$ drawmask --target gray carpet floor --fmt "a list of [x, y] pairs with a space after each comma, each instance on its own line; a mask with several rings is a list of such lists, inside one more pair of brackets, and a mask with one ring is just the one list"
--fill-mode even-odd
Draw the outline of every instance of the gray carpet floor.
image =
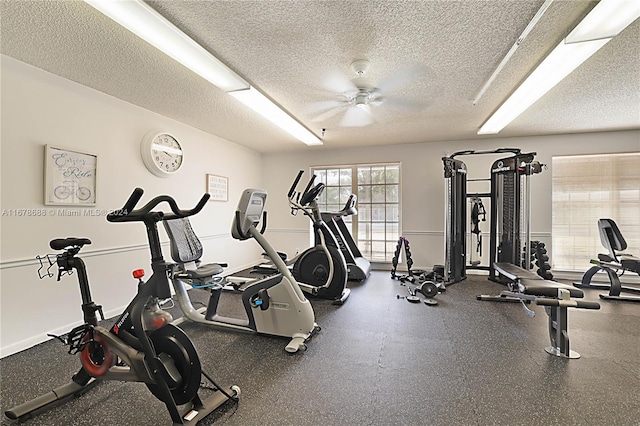
[[[567, 360], [548, 355], [543, 348], [548, 345], [547, 318], [543, 307], [533, 306], [536, 318], [527, 316], [520, 305], [475, 300], [477, 294], [497, 294], [503, 287], [477, 275], [452, 286], [437, 298], [439, 305], [412, 304], [395, 296], [408, 294], [405, 287], [390, 278], [388, 272], [374, 272], [365, 283], [349, 283], [353, 293], [343, 306], [333, 306], [329, 301], [312, 300], [317, 321], [323, 330], [309, 342], [307, 352], [291, 355], [283, 350], [289, 340], [221, 330], [188, 323], [181, 326], [196, 344], [204, 370], [222, 385], [236, 384], [243, 390], [239, 404], [227, 403], [200, 424], [259, 425], [640, 425], [640, 304], [602, 301], [600, 311], [570, 309], [569, 328], [572, 349], [583, 355], [579, 360]], [[80, 397], [44, 411], [25, 423], [31, 425], [157, 425], [172, 424], [164, 406], [140, 383], [102, 382]], [[79, 365], [76, 357], [66, 354], [66, 348], [55, 340], [0, 360], [2, 411], [52, 389], [68, 381]], [[238, 315], [237, 295], [225, 294], [222, 302], [230, 311]], [[598, 291], [586, 290], [587, 300], [598, 300]], [[194, 300], [207, 301], [203, 291], [192, 292]], [[3, 417], [2, 425], [13, 423]]]

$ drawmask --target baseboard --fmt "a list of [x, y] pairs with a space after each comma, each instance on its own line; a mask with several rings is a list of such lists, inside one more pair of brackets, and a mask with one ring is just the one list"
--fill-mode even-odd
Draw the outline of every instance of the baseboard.
[[[31, 348], [37, 345], [52, 339], [48, 334], [59, 336], [67, 333], [74, 328], [83, 324], [82, 319], [74, 322], [36, 335], [28, 338], [0, 348], [0, 358], [2, 358]], [[105, 312], [105, 318], [112, 318], [122, 313], [125, 309], [126, 305], [116, 308], [115, 308]]]

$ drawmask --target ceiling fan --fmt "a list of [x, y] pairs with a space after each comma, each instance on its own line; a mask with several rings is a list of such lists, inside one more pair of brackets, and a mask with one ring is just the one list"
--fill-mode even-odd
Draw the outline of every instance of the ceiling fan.
[[338, 126], [345, 127], [364, 127], [376, 122], [372, 109], [385, 103], [391, 106], [409, 107], [413, 109], [420, 109], [421, 105], [386, 97], [383, 93], [397, 88], [415, 78], [419, 71], [416, 66], [409, 68], [398, 74], [387, 79], [376, 85], [365, 76], [370, 66], [370, 61], [362, 59], [353, 62], [350, 67], [357, 76], [350, 80], [343, 77], [332, 76], [331, 80], [325, 86], [333, 92], [339, 92], [337, 99], [317, 102], [313, 105], [311, 112], [320, 113], [311, 120], [315, 122], [322, 122], [344, 111], [344, 114]]

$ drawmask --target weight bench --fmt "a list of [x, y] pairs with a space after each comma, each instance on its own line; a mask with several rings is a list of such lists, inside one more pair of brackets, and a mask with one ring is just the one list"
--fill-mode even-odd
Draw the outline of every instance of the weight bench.
[[[627, 249], [627, 244], [616, 223], [611, 219], [601, 219], [597, 222], [602, 245], [608, 250], [609, 254], [598, 254], [598, 260], [593, 259], [589, 262], [594, 265], [584, 274], [580, 283], [574, 283], [574, 286], [580, 288], [589, 288], [601, 290], [609, 290], [609, 294], [600, 294], [601, 299], [630, 301], [633, 302], [640, 302], [640, 296], [621, 296], [620, 292], [632, 293], [640, 295], [640, 287], [635, 287], [623, 286], [619, 278], [627, 271], [640, 275], [640, 258], [628, 254], [618, 253]], [[605, 271], [611, 284], [597, 284], [591, 283], [593, 276], [600, 271]], [[618, 271], [623, 271], [619, 274], [618, 275]]]
[[577, 352], [570, 350], [568, 330], [568, 307], [587, 309], [600, 309], [599, 303], [572, 299], [584, 297], [584, 293], [575, 287], [544, 279], [532, 272], [509, 263], [494, 263], [494, 269], [504, 278], [509, 289], [501, 292], [499, 296], [491, 296], [483, 295], [477, 296], [477, 300], [502, 301], [500, 302], [515, 301], [520, 302], [529, 316], [534, 317], [536, 313], [525, 305], [531, 303], [544, 306], [548, 317], [548, 329], [551, 346], [544, 348], [549, 354], [565, 358], [575, 359], [581, 357]]

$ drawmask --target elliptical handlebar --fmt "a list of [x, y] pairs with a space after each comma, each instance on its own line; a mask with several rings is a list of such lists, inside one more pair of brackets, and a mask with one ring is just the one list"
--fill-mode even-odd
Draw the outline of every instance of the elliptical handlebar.
[[308, 191], [304, 193], [299, 202], [301, 206], [307, 206], [321, 194], [325, 187], [324, 183], [319, 183]]
[[[165, 195], [161, 195], [154, 198], [141, 208], [137, 210], [132, 210], [141, 198], [144, 192], [141, 188], [135, 188], [128, 200], [120, 211], [111, 213], [107, 215], [108, 222], [121, 222], [144, 221], [151, 219], [157, 222], [164, 219], [165, 220], [188, 217], [196, 214], [202, 210], [210, 197], [209, 193], [204, 194], [196, 206], [189, 210], [183, 210], [178, 207], [176, 202], [171, 196]], [[160, 211], [153, 212], [152, 209], [163, 202], [168, 202], [172, 213], [167, 213]]]
[[355, 215], [358, 213], [356, 208], [357, 198], [356, 194], [351, 194], [342, 209], [338, 211], [328, 211], [322, 212], [323, 214], [327, 213], [333, 216], [346, 216]]
[[305, 189], [301, 195], [300, 196], [300, 202], [304, 205], [306, 204], [301, 201], [306, 197], [308, 197], [309, 192], [311, 189], [316, 178], [316, 177], [315, 173], [310, 179]]
[[300, 170], [293, 183], [288, 193], [288, 197], [291, 205], [292, 205], [292, 215], [296, 209], [303, 209], [309, 205], [309, 203], [318, 197], [325, 187], [324, 183], [319, 183], [313, 187], [313, 185], [317, 176], [313, 174], [307, 184], [307, 185], [302, 193], [296, 192], [295, 190], [304, 172], [303, 170]]
[[288, 198], [290, 198], [295, 194], [295, 190], [304, 172], [303, 170], [300, 170], [291, 187], [288, 193]]

